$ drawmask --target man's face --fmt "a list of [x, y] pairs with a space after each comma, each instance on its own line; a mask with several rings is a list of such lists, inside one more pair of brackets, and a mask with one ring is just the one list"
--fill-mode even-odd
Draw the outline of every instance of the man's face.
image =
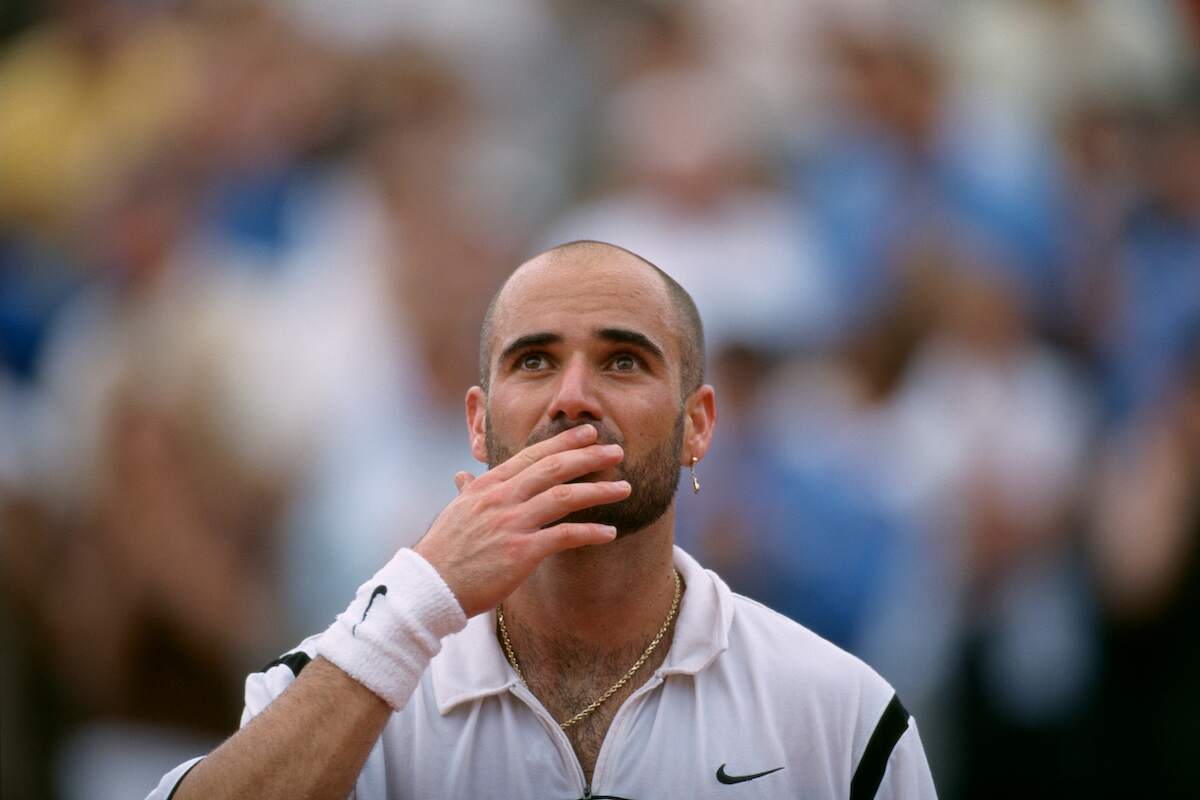
[[626, 458], [612, 470], [585, 476], [579, 480], [629, 480], [633, 491], [628, 499], [575, 512], [565, 520], [616, 525], [619, 537], [638, 531], [659, 519], [671, 505], [677, 484], [686, 419], [680, 394], [679, 346], [673, 328], [673, 311], [661, 280], [650, 268], [620, 255], [605, 255], [592, 260], [533, 261], [512, 278], [497, 308], [493, 326], [490, 390], [486, 400], [483, 448], [489, 467], [503, 462], [523, 448], [576, 425], [590, 424], [598, 429], [598, 442], [622, 444]]

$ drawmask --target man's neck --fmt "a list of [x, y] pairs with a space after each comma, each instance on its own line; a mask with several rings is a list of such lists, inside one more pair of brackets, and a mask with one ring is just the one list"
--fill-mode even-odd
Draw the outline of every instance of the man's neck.
[[669, 609], [674, 590], [672, 577], [674, 512], [673, 506], [655, 524], [606, 544], [564, 551], [546, 559], [535, 571], [504, 603], [506, 617], [519, 619], [523, 630], [534, 632], [542, 642], [562, 641], [585, 642], [589, 650], [599, 653], [618, 650], [649, 640], [660, 628]]

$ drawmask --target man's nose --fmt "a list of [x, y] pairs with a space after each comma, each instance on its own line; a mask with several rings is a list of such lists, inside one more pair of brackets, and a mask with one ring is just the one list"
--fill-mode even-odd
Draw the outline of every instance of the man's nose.
[[603, 417], [602, 410], [595, 393], [591, 368], [584, 358], [576, 357], [567, 362], [561, 373], [555, 394], [547, 411], [548, 418], [552, 420], [562, 416], [572, 420], [588, 417], [598, 420]]

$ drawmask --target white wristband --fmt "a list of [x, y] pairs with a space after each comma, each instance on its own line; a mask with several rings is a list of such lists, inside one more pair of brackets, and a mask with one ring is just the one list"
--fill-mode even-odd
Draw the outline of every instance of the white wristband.
[[359, 588], [353, 602], [316, 641], [317, 652], [383, 699], [394, 709], [399, 710], [407, 703], [429, 662], [440, 649], [442, 638], [465, 628], [467, 619], [452, 591], [430, 563], [411, 549], [401, 549], [390, 562]]

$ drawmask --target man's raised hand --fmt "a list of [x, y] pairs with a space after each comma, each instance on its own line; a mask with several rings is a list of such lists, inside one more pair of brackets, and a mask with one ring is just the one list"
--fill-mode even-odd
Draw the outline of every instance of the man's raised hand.
[[529, 576], [544, 557], [568, 548], [611, 542], [617, 532], [613, 527], [596, 523], [563, 523], [542, 527], [580, 509], [622, 500], [631, 494], [627, 481], [566, 482], [617, 465], [624, 457], [621, 446], [594, 444], [598, 431], [591, 425], [579, 425], [523, 450], [476, 479], [463, 472], [454, 477], [460, 493], [441, 513], [414, 549], [431, 563], [450, 587], [468, 617], [495, 607]]

